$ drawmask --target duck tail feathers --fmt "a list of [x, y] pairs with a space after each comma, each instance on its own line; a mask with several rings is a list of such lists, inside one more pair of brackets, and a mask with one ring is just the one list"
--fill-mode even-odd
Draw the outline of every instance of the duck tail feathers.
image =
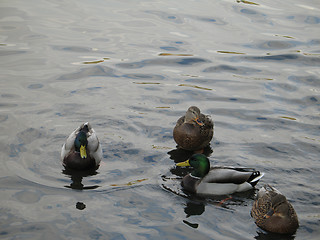
[[253, 173], [248, 180], [248, 181], [252, 186], [253, 187], [255, 186], [264, 175], [264, 173], [257, 171], [253, 172]]

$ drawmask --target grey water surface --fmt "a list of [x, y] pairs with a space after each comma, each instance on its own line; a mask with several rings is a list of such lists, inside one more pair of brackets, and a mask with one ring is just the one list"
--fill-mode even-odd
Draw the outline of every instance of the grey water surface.
[[[319, 239], [320, 231], [320, 48], [320, 5], [318, 0], [247, 1], [227, 0], [220, 1], [188, 0], [169, 1], [57, 0], [39, 1], [3, 0], [0, 4], [0, 165], [0, 239], [224, 239]], [[298, 214], [300, 226], [294, 236], [283, 236], [267, 233], [255, 225], [249, 213], [257, 190], [220, 198], [206, 199], [190, 196], [181, 190], [180, 180], [185, 172], [175, 168], [175, 162], [187, 157], [177, 150], [171, 133], [176, 121], [192, 105], [196, 105], [206, 114], [211, 115], [215, 123], [214, 137], [208, 150], [212, 164], [253, 167], [265, 173], [257, 188], [269, 183], [286, 195]], [[64, 171], [60, 161], [60, 149], [69, 134], [82, 123], [91, 122], [102, 144], [104, 158], [97, 172], [75, 173]]]

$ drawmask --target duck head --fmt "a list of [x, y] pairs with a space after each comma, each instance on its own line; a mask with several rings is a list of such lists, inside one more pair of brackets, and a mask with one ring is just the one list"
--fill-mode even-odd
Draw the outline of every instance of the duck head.
[[79, 133], [77, 135], [75, 139], [74, 145], [75, 147], [75, 151], [80, 153], [80, 155], [82, 159], [87, 158], [87, 146], [88, 144], [87, 135], [85, 131], [81, 129]]
[[200, 110], [199, 108], [195, 106], [190, 106], [192, 107], [189, 107], [185, 115], [185, 121], [186, 123], [197, 124], [201, 126], [205, 125], [204, 124], [200, 119]]
[[184, 162], [178, 163], [177, 162], [176, 166], [185, 167], [190, 166], [194, 168], [194, 169], [191, 173], [192, 176], [202, 178], [209, 172], [210, 168], [210, 164], [209, 160], [205, 155], [201, 154], [193, 154], [190, 159]]

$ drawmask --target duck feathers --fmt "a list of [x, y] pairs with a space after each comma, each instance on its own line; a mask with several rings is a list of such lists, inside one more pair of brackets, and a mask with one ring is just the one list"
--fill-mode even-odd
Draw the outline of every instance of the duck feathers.
[[[102, 149], [98, 138], [95, 131], [88, 122], [86, 122], [74, 130], [68, 137], [66, 141], [63, 145], [61, 151], [61, 160], [64, 166], [70, 168], [75, 169], [82, 170], [90, 168], [94, 166], [98, 167], [103, 157]], [[76, 146], [77, 138], [80, 132], [84, 133], [85, 137], [87, 140], [86, 152], [87, 156], [86, 158], [80, 157], [80, 152], [76, 150]]]
[[252, 189], [263, 176], [265, 174], [254, 170], [246, 168], [238, 168], [226, 167], [212, 167], [208, 173], [204, 178], [198, 180], [195, 186], [195, 192], [199, 194], [212, 195], [220, 195], [231, 194], [237, 192], [241, 192], [246, 191]]
[[299, 226], [298, 218], [296, 213], [293, 207], [283, 194], [275, 188], [269, 185], [265, 185], [264, 187], [260, 189], [258, 193], [255, 201], [252, 206], [251, 215], [255, 220], [256, 225], [262, 229], [272, 232], [276, 233], [285, 234], [294, 234]]
[[175, 127], [173, 130], [173, 137], [179, 148], [186, 149], [184, 150], [194, 151], [202, 149], [208, 146], [213, 137], [213, 130], [214, 124], [210, 116], [202, 114], [197, 106], [192, 106], [187, 110], [186, 114], [178, 119]]
[[210, 161], [205, 155], [201, 154], [193, 154], [190, 159], [184, 162], [177, 163], [176, 165], [182, 167], [190, 166], [193, 167], [193, 171], [185, 176], [182, 180], [182, 185], [184, 189], [190, 192], [198, 194], [209, 195], [220, 195], [233, 194], [231, 193], [246, 191], [253, 188], [263, 176], [265, 174], [250, 168], [231, 167], [225, 166], [215, 166], [210, 168]]

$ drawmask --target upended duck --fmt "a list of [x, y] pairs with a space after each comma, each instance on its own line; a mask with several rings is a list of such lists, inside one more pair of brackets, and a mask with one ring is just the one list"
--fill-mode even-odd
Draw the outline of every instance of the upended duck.
[[237, 192], [241, 192], [249, 190], [253, 188], [263, 176], [264, 174], [251, 168], [243, 168], [220, 166], [210, 167], [210, 163], [208, 158], [202, 154], [194, 154], [190, 159], [184, 162], [178, 163], [175, 165], [180, 167], [189, 166], [193, 167], [193, 171], [185, 176], [182, 180], [182, 186], [186, 191], [200, 195], [224, 195], [231, 194]]
[[65, 168], [79, 170], [88, 170], [94, 168], [98, 168], [103, 156], [102, 149], [99, 141], [95, 131], [88, 122], [83, 124], [71, 133], [62, 147], [61, 154], [61, 160]]
[[213, 130], [214, 124], [210, 117], [201, 113], [199, 108], [195, 106], [190, 106], [185, 115], [179, 118], [173, 131], [173, 137], [179, 148], [191, 151], [196, 151], [201, 150], [207, 146], [208, 146], [213, 136]]
[[252, 206], [251, 215], [255, 220], [256, 225], [262, 229], [268, 231], [276, 233], [285, 234], [294, 234], [299, 226], [298, 219], [297, 215], [293, 207], [287, 200], [285, 196], [275, 188], [268, 185], [266, 185], [260, 189], [258, 193], [255, 201]]

